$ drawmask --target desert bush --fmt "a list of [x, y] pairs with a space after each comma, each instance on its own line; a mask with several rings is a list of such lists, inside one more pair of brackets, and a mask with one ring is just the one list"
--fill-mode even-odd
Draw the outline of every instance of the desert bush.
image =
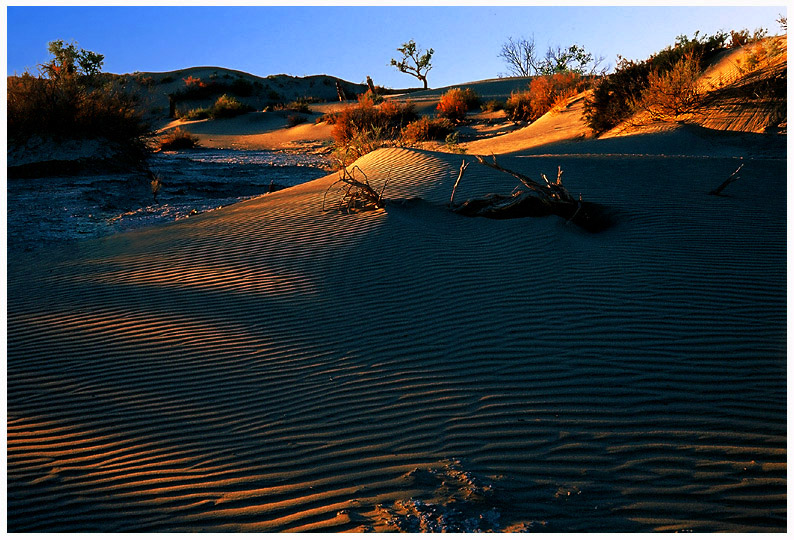
[[294, 114], [287, 117], [287, 127], [293, 127], [301, 124], [307, 122], [307, 117], [300, 115]]
[[187, 131], [181, 128], [177, 128], [162, 136], [159, 140], [159, 150], [171, 150], [190, 149], [196, 147], [199, 139]]
[[730, 48], [735, 48], [760, 41], [767, 35], [767, 30], [758, 27], [751, 35], [749, 29], [744, 29], [737, 31], [730, 31], [730, 40], [728, 46]]
[[505, 105], [508, 118], [514, 121], [522, 121], [533, 122], [555, 107], [563, 103], [569, 98], [585, 89], [589, 80], [575, 72], [569, 71], [546, 76], [540, 76], [533, 78], [527, 91], [513, 92]]
[[453, 122], [460, 122], [464, 120], [467, 112], [472, 109], [476, 108], [480, 103], [480, 98], [474, 91], [469, 88], [463, 89], [457, 88], [453, 88], [441, 96], [440, 100], [437, 106], [438, 116], [448, 119]]
[[303, 99], [297, 99], [291, 102], [284, 106], [284, 109], [295, 112], [307, 114], [312, 113], [308, 101]]
[[701, 72], [699, 58], [692, 53], [688, 53], [677, 61], [669, 70], [654, 69], [648, 76], [648, 81], [639, 98], [633, 104], [633, 109], [647, 111], [653, 118], [659, 120], [673, 120], [683, 114], [693, 112], [701, 99], [701, 93], [698, 88], [698, 79]]
[[388, 101], [376, 106], [370, 96], [364, 94], [359, 97], [357, 105], [348, 106], [333, 115], [324, 115], [325, 120], [333, 125], [332, 132], [337, 152], [337, 157], [344, 166], [348, 164], [359, 157], [399, 137], [403, 127], [417, 118], [416, 110], [413, 104], [409, 102], [404, 104]]
[[177, 118], [184, 121], [208, 119], [208, 118], [215, 119], [230, 118], [251, 111], [251, 107], [245, 105], [235, 98], [225, 94], [217, 99], [213, 106], [206, 108], [195, 108], [176, 112]]
[[782, 55], [786, 53], [786, 49], [782, 42], [776, 38], [772, 38], [752, 43], [748, 55], [740, 67], [741, 71], [746, 73], [762, 67], [776, 60]]
[[159, 84], [165, 84], [170, 83], [175, 81], [174, 77], [169, 75], [170, 76], [166, 76], [159, 80]]
[[181, 111], [176, 111], [176, 117], [181, 120], [185, 121], [200, 120], [210, 118], [211, 114], [211, 108], [194, 108], [189, 110]]
[[7, 77], [7, 127], [9, 140], [21, 142], [35, 135], [46, 137], [65, 138], [93, 138], [102, 137], [113, 141], [139, 144], [149, 133], [149, 127], [136, 109], [136, 100], [110, 83], [96, 87], [73, 78], [53, 79], [33, 76], [29, 72], [19, 76]]
[[490, 100], [482, 104], [481, 109], [485, 112], [494, 112], [505, 109], [505, 103], [497, 100]]
[[235, 98], [225, 94], [218, 98], [211, 109], [210, 116], [214, 119], [234, 117], [252, 110]]
[[679, 60], [689, 53], [699, 59], [701, 71], [716, 54], [725, 49], [725, 43], [729, 35], [721, 32], [711, 36], [705, 35], [701, 37], [697, 31], [692, 39], [685, 36], [677, 36], [675, 44], [653, 55], [647, 60], [638, 62], [620, 58], [615, 72], [601, 79], [596, 86], [592, 95], [585, 103], [585, 118], [588, 125], [595, 133], [602, 133], [612, 128], [632, 114], [635, 104], [648, 84], [649, 77], [652, 72], [662, 74], [673, 68]]
[[402, 140], [408, 144], [413, 144], [420, 142], [434, 140], [442, 140], [454, 131], [454, 125], [448, 119], [442, 118], [431, 119], [427, 117], [423, 117], [407, 124], [403, 129], [401, 135]]

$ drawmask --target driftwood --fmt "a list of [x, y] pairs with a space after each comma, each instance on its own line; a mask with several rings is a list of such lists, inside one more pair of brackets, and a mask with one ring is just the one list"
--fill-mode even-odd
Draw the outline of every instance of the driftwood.
[[576, 200], [562, 184], [562, 169], [558, 167], [557, 179], [552, 183], [545, 175], [541, 175], [543, 183], [535, 181], [525, 175], [505, 168], [498, 164], [494, 155], [490, 163], [480, 156], [474, 156], [482, 164], [517, 178], [526, 189], [516, 188], [511, 195], [490, 194], [482, 198], [470, 199], [458, 205], [454, 204], [454, 194], [466, 168], [465, 161], [454, 186], [449, 206], [455, 212], [462, 215], [474, 217], [485, 217], [493, 219], [508, 219], [524, 217], [542, 217], [552, 215], [557, 215], [591, 232], [599, 232], [609, 227], [612, 223], [611, 214], [601, 205], [582, 201], [581, 194]]
[[711, 195], [718, 195], [731, 183], [739, 179], [738, 173], [744, 165], [744, 163], [742, 163], [720, 186], [713, 190], [708, 193]]
[[[374, 209], [383, 208], [383, 194], [390, 179], [389, 174], [379, 193], [370, 185], [366, 175], [357, 165], [349, 170], [345, 167], [340, 168], [340, 178], [331, 184], [325, 192], [323, 199], [322, 210], [326, 211], [326, 200], [329, 192], [336, 186], [342, 184], [339, 190], [340, 196], [337, 208], [346, 213]], [[355, 178], [356, 171], [360, 172], [364, 179], [360, 180]]]

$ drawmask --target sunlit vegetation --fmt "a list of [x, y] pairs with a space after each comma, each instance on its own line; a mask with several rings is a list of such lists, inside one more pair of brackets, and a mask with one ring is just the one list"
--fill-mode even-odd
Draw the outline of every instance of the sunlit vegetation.
[[468, 111], [479, 107], [481, 101], [479, 96], [470, 88], [463, 89], [457, 88], [453, 88], [441, 96], [440, 100], [437, 106], [438, 116], [449, 120], [456, 123], [464, 121]]
[[404, 126], [401, 134], [403, 142], [407, 144], [414, 144], [419, 142], [435, 140], [443, 140], [454, 131], [454, 125], [448, 119], [442, 118], [434, 118], [422, 117]]
[[251, 107], [244, 104], [234, 97], [224, 94], [218, 98], [212, 106], [207, 108], [196, 108], [183, 111], [177, 111], [177, 117], [181, 120], [187, 121], [192, 120], [230, 118], [253, 110]]
[[403, 127], [418, 118], [414, 105], [410, 102], [402, 104], [387, 100], [376, 106], [371, 96], [365, 94], [360, 96], [356, 104], [347, 106], [338, 112], [322, 116], [323, 120], [333, 125], [332, 133], [335, 145], [335, 158], [343, 165], [347, 165], [359, 157], [399, 139]]
[[[737, 46], [762, 37], [763, 31], [757, 31], [751, 36], [747, 30], [729, 34], [722, 32], [710, 36], [697, 33], [691, 39], [683, 35], [676, 38], [675, 44], [653, 55], [645, 61], [633, 61], [620, 58], [615, 72], [601, 79], [585, 106], [585, 116], [587, 124], [596, 133], [603, 133], [627, 118], [636, 111], [635, 105], [643, 102], [643, 93], [648, 94], [649, 85], [653, 80], [658, 88], [659, 82], [669, 87], [673, 83], [669, 78], [664, 82], [668, 72], [683, 68], [682, 59], [688, 56], [697, 60], [697, 70], [701, 72], [717, 54], [731, 46]], [[694, 67], [690, 63], [686, 69]]]
[[569, 98], [586, 89], [591, 82], [592, 78], [584, 77], [573, 71], [569, 71], [543, 76], [534, 77], [526, 91], [512, 93], [504, 107], [509, 119], [516, 121], [533, 122], [554, 108], [562, 106]]

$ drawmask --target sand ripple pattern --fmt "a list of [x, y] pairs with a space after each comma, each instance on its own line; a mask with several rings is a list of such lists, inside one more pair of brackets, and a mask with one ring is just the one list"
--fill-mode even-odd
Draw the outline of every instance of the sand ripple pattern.
[[[8, 526], [10, 531], [332, 531], [445, 530], [638, 531], [785, 531], [786, 525], [786, 247], [785, 162], [752, 159], [725, 198], [705, 195], [737, 167], [731, 159], [503, 157], [502, 162], [532, 176], [564, 166], [568, 188], [619, 211], [619, 225], [599, 235], [585, 234], [554, 217], [503, 221], [457, 217], [444, 209], [462, 157], [391, 148], [364, 157], [360, 164], [375, 184], [391, 175], [387, 210], [350, 215], [321, 211], [321, 200], [334, 175], [171, 225], [81, 243], [76, 253], [24, 254], [8, 266]], [[474, 163], [461, 184], [463, 194], [515, 186]]]

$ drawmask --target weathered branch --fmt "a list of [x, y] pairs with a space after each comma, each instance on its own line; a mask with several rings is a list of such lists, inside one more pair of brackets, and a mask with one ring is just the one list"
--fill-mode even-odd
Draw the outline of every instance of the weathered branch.
[[598, 204], [583, 201], [581, 195], [577, 201], [562, 185], [561, 179], [563, 171], [559, 166], [556, 180], [553, 185], [545, 175], [541, 175], [546, 185], [541, 184], [522, 174], [502, 167], [493, 155], [493, 163], [488, 162], [481, 156], [475, 156], [480, 163], [492, 168], [506, 173], [518, 179], [529, 191], [517, 187], [511, 195], [492, 194], [481, 198], [470, 199], [458, 205], [454, 205], [454, 194], [465, 169], [465, 161], [455, 183], [449, 205], [453, 212], [466, 216], [502, 219], [556, 215], [565, 219], [567, 223], [573, 223], [590, 232], [602, 231], [612, 225], [612, 213], [606, 208]]
[[744, 165], [744, 163], [742, 163], [720, 186], [713, 190], [708, 193], [711, 195], [718, 195], [731, 183], [739, 179], [738, 173]]
[[[340, 198], [339, 203], [340, 209], [349, 212], [355, 209], [366, 209], [370, 207], [379, 208], [383, 208], [383, 194], [389, 181], [390, 177], [385, 182], [379, 193], [370, 185], [367, 176], [357, 165], [350, 170], [344, 167], [340, 171], [340, 176], [338, 180], [329, 185], [323, 197], [322, 210], [326, 209], [326, 201], [328, 194], [334, 186], [341, 183], [347, 186]], [[364, 178], [362, 181], [355, 178], [355, 173], [356, 169], [360, 172]]]
[[468, 162], [463, 159], [459, 174], [453, 187], [452, 193], [450, 198], [449, 207], [452, 208], [454, 204], [454, 198], [456, 190], [462, 178], [465, 171], [468, 166]]

